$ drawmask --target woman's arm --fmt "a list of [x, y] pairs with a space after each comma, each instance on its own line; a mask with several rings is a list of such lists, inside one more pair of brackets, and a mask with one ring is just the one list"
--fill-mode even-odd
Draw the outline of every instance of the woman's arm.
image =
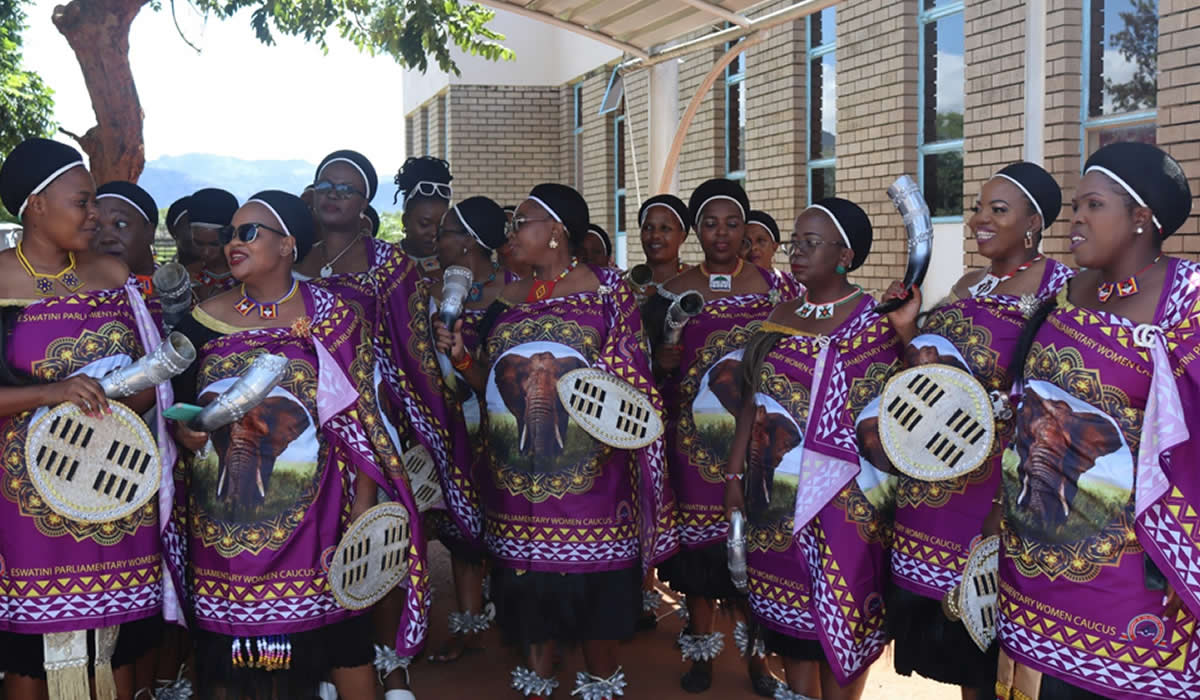
[[757, 411], [756, 392], [748, 388], [745, 394], [741, 408], [735, 422], [735, 430], [725, 474], [724, 506], [726, 519], [730, 517], [733, 510], [744, 510], [744, 492], [743, 479], [749, 448], [750, 437]]
[[0, 416], [10, 416], [45, 406], [52, 406], [65, 402], [73, 403], [88, 416], [98, 416], [109, 412], [108, 400], [98, 382], [90, 377], [83, 375], [77, 375], [60, 382], [24, 387], [0, 387]]

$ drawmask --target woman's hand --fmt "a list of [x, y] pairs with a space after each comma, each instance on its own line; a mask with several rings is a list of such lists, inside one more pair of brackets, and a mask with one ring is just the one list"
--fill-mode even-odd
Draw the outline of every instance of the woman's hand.
[[888, 313], [887, 317], [892, 326], [903, 339], [906, 344], [916, 335], [916, 320], [922, 306], [922, 297], [919, 287], [914, 287], [906, 290], [902, 282], [894, 281], [884, 293], [881, 301], [887, 301], [893, 299], [906, 299], [904, 303], [895, 310]]
[[111, 414], [108, 399], [97, 380], [85, 375], [76, 375], [65, 380], [51, 384], [47, 388], [48, 405], [52, 406], [65, 402], [69, 402], [74, 404], [89, 417], [100, 417], [105, 414]]
[[208, 441], [209, 437], [209, 433], [193, 430], [185, 424], [181, 422], [171, 422], [173, 434], [177, 442], [186, 449], [194, 453], [200, 451]]
[[664, 373], [670, 373], [676, 371], [681, 365], [682, 346], [677, 344], [673, 345], [664, 345], [659, 346], [655, 351], [655, 362]]
[[730, 521], [733, 510], [739, 510], [745, 513], [744, 494], [742, 479], [726, 479], [725, 484], [723, 502], [726, 521]]
[[1164, 596], [1164, 612], [1162, 616], [1165, 621], [1173, 621], [1182, 606], [1182, 599], [1170, 584], [1168, 583]]
[[441, 319], [437, 317], [434, 321], [434, 335], [436, 349], [450, 358], [453, 363], [461, 362], [466, 354], [466, 350], [461, 331], [463, 322], [461, 318], [456, 321], [452, 330], [447, 328]]

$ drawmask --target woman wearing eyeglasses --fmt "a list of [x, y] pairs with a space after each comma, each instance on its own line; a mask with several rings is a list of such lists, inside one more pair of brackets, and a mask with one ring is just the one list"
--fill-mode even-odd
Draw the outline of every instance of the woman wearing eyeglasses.
[[515, 258], [533, 268], [531, 276], [506, 286], [479, 325], [480, 346], [469, 353], [459, 321], [452, 330], [436, 322], [437, 344], [475, 391], [487, 397], [488, 477], [478, 480], [487, 522], [486, 543], [494, 561], [492, 587], [499, 625], [507, 640], [525, 651], [527, 665], [513, 671], [512, 686], [527, 697], [548, 698], [560, 682], [554, 677], [556, 645], [582, 642], [588, 672], [577, 677], [575, 693], [611, 700], [627, 685], [617, 659], [618, 640], [632, 636], [641, 608], [642, 570], [670, 555], [673, 545], [658, 441], [639, 451], [618, 450], [596, 441], [569, 418], [555, 390], [559, 377], [576, 368], [595, 367], [625, 379], [660, 408], [642, 338], [635, 298], [616, 269], [579, 265], [570, 252], [587, 234], [588, 207], [576, 190], [561, 184], [540, 184], [516, 210], [510, 238]]
[[[0, 252], [0, 461], [0, 582], [0, 666], [8, 698], [48, 698], [49, 688], [62, 688], [80, 698], [107, 688], [125, 700], [135, 693], [134, 661], [159, 644], [162, 616], [175, 623], [181, 619], [175, 595], [163, 595], [182, 580], [182, 554], [160, 539], [158, 495], [127, 516], [99, 523], [89, 518], [101, 504], [78, 494], [67, 494], [52, 507], [34, 481], [26, 447], [49, 410], [67, 401], [89, 416], [118, 421], [97, 378], [129, 365], [161, 340], [132, 275], [121, 260], [88, 250], [98, 225], [94, 183], [77, 150], [50, 139], [28, 139], [14, 148], [0, 167], [0, 199], [9, 212], [20, 219], [25, 233], [15, 248]], [[169, 385], [120, 400], [138, 414], [173, 403]], [[174, 467], [174, 447], [160, 421], [158, 448], [166, 474]], [[170, 527], [167, 536], [177, 542], [179, 533]], [[172, 497], [160, 493], [169, 510]], [[164, 579], [164, 551], [169, 575]]]
[[414, 259], [428, 277], [435, 278], [441, 275], [437, 256], [436, 235], [438, 227], [449, 205], [452, 195], [450, 167], [446, 161], [428, 156], [408, 158], [396, 176], [394, 181], [398, 189], [397, 196], [403, 196], [403, 209], [402, 220], [404, 235], [401, 245], [405, 253]]
[[[728, 526], [722, 517], [723, 469], [728, 458], [737, 408], [728, 393], [741, 361], [742, 347], [778, 303], [794, 298], [799, 291], [792, 280], [744, 263], [740, 256], [750, 205], [743, 189], [733, 181], [714, 178], [697, 187], [688, 204], [705, 258], [703, 263], [669, 280], [646, 304], [645, 315], [667, 414], [667, 460], [675, 497], [682, 551], [659, 568], [659, 576], [687, 598], [689, 617], [687, 633], [680, 637], [681, 653], [692, 664], [679, 683], [689, 693], [702, 693], [712, 685], [712, 664], [723, 648], [725, 635], [714, 631], [716, 599], [740, 599], [729, 577], [725, 543]], [[679, 324], [670, 310], [682, 294], [694, 291], [705, 297], [701, 312], [687, 320], [671, 345], [665, 337], [667, 326]], [[749, 663], [752, 686], [759, 695], [770, 696], [776, 683], [766, 670], [764, 657], [752, 654]], [[747, 654], [745, 620], [739, 620], [736, 635], [743, 655]]]
[[[414, 572], [424, 568], [418, 512], [403, 478], [384, 472], [385, 459], [362, 437], [380, 417], [371, 399], [372, 327], [333, 291], [293, 278], [293, 262], [308, 253], [314, 240], [311, 211], [296, 195], [267, 190], [251, 197], [222, 232], [222, 245], [239, 286], [201, 303], [179, 327], [197, 349], [197, 361], [174, 381], [181, 400], [205, 406], [233, 384], [262, 353], [280, 354], [289, 360], [282, 383], [238, 421], [207, 435], [176, 424], [176, 438], [193, 454], [188, 462], [190, 594], [194, 608], [197, 674], [202, 696], [232, 700], [245, 697], [310, 698], [328, 672], [343, 699], [375, 698], [371, 616], [343, 609], [333, 597], [327, 577], [329, 558], [352, 521], [376, 502], [377, 489], [407, 506], [413, 535], [407, 555]], [[401, 640], [425, 626], [420, 606], [405, 618]]]
[[730, 455], [724, 471], [726, 517], [735, 509], [745, 514], [750, 606], [765, 635], [765, 649], [782, 656], [787, 679], [774, 696], [786, 700], [820, 697], [826, 700], [861, 698], [868, 669], [885, 647], [883, 591], [894, 480], [859, 456], [855, 427], [877, 411], [878, 397], [899, 362], [901, 343], [885, 318], [874, 313], [875, 300], [847, 280], [847, 274], [864, 264], [871, 247], [872, 227], [863, 209], [845, 199], [827, 198], [814, 203], [797, 218], [789, 253], [796, 279], [807, 288], [801, 298], [779, 304], [747, 343], [733, 401], [740, 403]]
[[228, 225], [238, 206], [236, 197], [227, 191], [215, 188], [207, 188], [198, 191], [189, 197], [188, 216], [190, 227], [191, 248], [197, 259], [188, 268], [193, 280], [193, 290], [197, 300], [202, 301], [215, 294], [232, 288], [236, 282], [224, 257], [218, 234], [221, 228]]
[[[1057, 219], [1061, 208], [1061, 190], [1051, 175], [1035, 164], [1024, 162], [1005, 166], [983, 184], [968, 224], [981, 254], [991, 262], [987, 268], [968, 272], [952, 289], [950, 297], [931, 311], [919, 328], [915, 320], [922, 301], [919, 290], [888, 318], [901, 337], [908, 340], [905, 352], [906, 365], [947, 364], [970, 372], [988, 390], [1007, 397], [1010, 390], [1010, 367], [1022, 329], [1040, 300], [1054, 296], [1072, 275], [1070, 269], [1038, 252], [1047, 227]], [[887, 608], [889, 633], [894, 638], [894, 666], [900, 675], [916, 674], [961, 687], [965, 700], [987, 696], [994, 690], [996, 655], [980, 652], [961, 622], [947, 619], [941, 603], [950, 591], [957, 593], [968, 554], [981, 531], [998, 532], [1001, 508], [994, 503], [1001, 481], [1001, 459], [1016, 427], [1012, 414], [996, 420], [996, 439], [988, 459], [971, 473], [945, 481], [924, 481], [898, 473], [896, 524], [891, 559], [892, 577]], [[892, 472], [884, 451], [876, 450], [878, 466]], [[896, 281], [884, 298], [899, 296], [904, 289]], [[878, 440], [878, 430], [869, 430], [870, 439]]]

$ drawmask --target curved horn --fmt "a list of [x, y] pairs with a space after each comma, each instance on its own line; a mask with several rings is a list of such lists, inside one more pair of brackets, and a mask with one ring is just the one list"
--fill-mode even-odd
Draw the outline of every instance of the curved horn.
[[180, 333], [172, 332], [154, 351], [128, 366], [110, 373], [100, 380], [101, 387], [109, 398], [123, 398], [168, 381], [188, 368], [196, 358], [195, 348], [188, 338]]
[[745, 520], [741, 511], [736, 509], [731, 512], [729, 529], [727, 539], [727, 557], [731, 580], [737, 590], [744, 593], [748, 590], [747, 560], [745, 526]]
[[[909, 175], [902, 175], [888, 188], [887, 193], [893, 204], [901, 214], [907, 234], [908, 258], [903, 284], [906, 291], [922, 284], [931, 260], [933, 233], [930, 211], [917, 183]], [[886, 300], [875, 307], [874, 312], [878, 314], [885, 314], [899, 308], [907, 297], [908, 296]]]
[[164, 324], [169, 328], [173, 327], [187, 315], [191, 308], [192, 302], [191, 280], [186, 268], [176, 262], [170, 262], [158, 268], [153, 274], [152, 280], [154, 292], [160, 299], [164, 318]]
[[685, 325], [690, 319], [701, 312], [705, 303], [703, 295], [695, 290], [689, 290], [681, 294], [672, 302], [667, 311], [664, 323], [664, 343], [668, 345], [674, 345], [678, 343]]
[[256, 357], [244, 375], [234, 382], [232, 386], [204, 408], [189, 424], [195, 430], [210, 432], [241, 419], [253, 408], [263, 401], [282, 380], [288, 361], [283, 355], [264, 354]]
[[626, 278], [634, 290], [637, 295], [642, 296], [646, 295], [646, 287], [653, 283], [653, 269], [648, 265], [643, 263], [631, 267], [626, 274]]
[[465, 301], [473, 283], [473, 272], [468, 268], [456, 265], [447, 268], [443, 273], [442, 302], [440, 308], [440, 315], [448, 329], [452, 327], [463, 311]]

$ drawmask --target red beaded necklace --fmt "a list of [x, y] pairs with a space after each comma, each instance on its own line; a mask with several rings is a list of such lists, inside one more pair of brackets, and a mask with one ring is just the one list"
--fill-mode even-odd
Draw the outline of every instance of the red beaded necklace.
[[550, 297], [556, 284], [563, 279], [577, 266], [578, 262], [576, 258], [572, 258], [570, 264], [552, 280], [540, 280], [533, 276], [533, 284], [526, 299], [526, 303], [540, 301]]
[[1099, 303], [1107, 303], [1112, 297], [1115, 292], [1120, 299], [1135, 295], [1140, 291], [1137, 278], [1159, 262], [1161, 254], [1139, 271], [1125, 280], [1114, 282], [1102, 282], [1097, 289]]

